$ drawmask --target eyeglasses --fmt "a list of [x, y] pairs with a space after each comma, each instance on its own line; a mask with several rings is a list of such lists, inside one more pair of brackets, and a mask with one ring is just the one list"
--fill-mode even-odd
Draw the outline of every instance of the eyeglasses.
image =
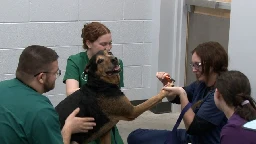
[[58, 68], [57, 72], [40, 72], [34, 75], [35, 78], [37, 76], [41, 73], [50, 73], [55, 74], [56, 78], [58, 78], [61, 74], [61, 70], [59, 69]]
[[194, 63], [190, 63], [191, 68], [195, 68], [196, 70], [200, 70], [199, 69], [202, 65], [202, 63], [200, 62], [196, 62]]

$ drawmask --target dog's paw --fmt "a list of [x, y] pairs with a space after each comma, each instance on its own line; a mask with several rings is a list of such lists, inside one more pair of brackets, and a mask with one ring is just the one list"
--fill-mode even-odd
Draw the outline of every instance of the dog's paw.
[[165, 90], [161, 90], [159, 94], [162, 99], [168, 96], [169, 94], [169, 92]]
[[164, 86], [167, 87], [174, 87], [174, 82], [169, 82]]

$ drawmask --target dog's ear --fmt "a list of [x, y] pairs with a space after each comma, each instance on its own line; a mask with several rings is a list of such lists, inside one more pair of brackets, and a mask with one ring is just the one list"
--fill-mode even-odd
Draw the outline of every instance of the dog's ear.
[[92, 57], [87, 64], [84, 70], [84, 74], [94, 73], [97, 69], [96, 58], [97, 54], [93, 56]]

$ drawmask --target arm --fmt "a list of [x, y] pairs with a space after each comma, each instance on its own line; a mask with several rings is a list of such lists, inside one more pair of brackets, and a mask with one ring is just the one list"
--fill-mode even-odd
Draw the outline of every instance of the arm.
[[195, 89], [198, 87], [199, 83], [197, 82], [198, 81], [194, 82], [189, 85], [185, 87], [182, 88], [186, 91], [187, 97], [190, 103], [191, 102], [192, 102], [194, 94]]
[[[189, 108], [189, 110], [185, 113], [183, 118], [186, 129], [188, 130], [195, 116], [195, 114], [191, 108]], [[182, 88], [180, 88], [180, 94], [179, 94], [181, 106], [181, 111], [189, 102], [189, 101], [187, 97], [186, 91]]]
[[[168, 91], [170, 95], [176, 95], [177, 98], [177, 94], [178, 95], [180, 99], [181, 109], [182, 111], [184, 108], [189, 102], [188, 100], [186, 91], [181, 87], [164, 87], [163, 90], [167, 90]], [[191, 108], [189, 108], [185, 114], [184, 113], [183, 120], [186, 128], [188, 131], [188, 129], [194, 118], [195, 114]]]
[[[196, 87], [197, 86], [197, 82], [195, 82], [191, 83], [189, 86], [183, 87], [181, 87], [185, 90], [187, 97], [188, 101], [191, 102], [192, 102], [194, 90]], [[181, 104], [181, 101], [180, 96], [175, 96], [174, 100], [172, 97], [167, 97], [167, 99], [170, 100], [168, 101], [172, 103]]]
[[67, 61], [66, 69], [65, 74], [63, 79], [63, 83], [67, 84], [66, 85], [66, 92], [67, 96], [68, 96], [74, 92], [79, 89], [79, 69], [77, 65], [72, 59], [72, 58], [69, 57]]
[[[170, 84], [170, 80], [171, 78], [169, 74], [165, 72], [158, 72], [157, 71], [156, 76], [161, 83], [162, 81], [163, 86], [168, 86], [166, 85]], [[178, 98], [176, 94], [172, 94], [170, 93], [169, 92], [168, 97], [166, 97], [169, 102], [175, 103], [179, 104], [179, 96]]]
[[79, 82], [77, 80], [73, 79], [67, 79], [66, 82], [66, 92], [67, 96], [68, 96], [74, 92], [80, 89], [79, 86]]
[[87, 130], [93, 129], [93, 126], [97, 125], [93, 122], [91, 122], [95, 120], [92, 118], [84, 118], [76, 117], [80, 110], [79, 108], [76, 108], [67, 118], [65, 121], [65, 125], [63, 127], [61, 132], [62, 134], [64, 144], [70, 144], [71, 136], [71, 134], [78, 133], [85, 133], [89, 131]]
[[[207, 98], [201, 106], [199, 110], [196, 115], [193, 111], [192, 108], [185, 114], [183, 118], [187, 131], [188, 134], [193, 135], [200, 135], [205, 133], [206, 132], [211, 130], [221, 123], [225, 116], [220, 110], [218, 110], [216, 106], [215, 106], [213, 93], [211, 93], [205, 98]], [[183, 95], [184, 96], [179, 96], [181, 97], [181, 101], [182, 109], [184, 108], [184, 104], [188, 102], [188, 98]]]
[[[197, 135], [202, 134], [206, 132], [211, 130], [222, 122], [225, 117], [224, 113], [219, 110], [218, 109], [215, 104], [214, 102], [214, 98], [213, 94], [215, 93], [211, 93], [206, 96], [206, 99], [202, 104], [196, 115], [195, 114], [191, 107], [188, 111], [184, 116], [183, 119], [187, 130], [189, 134], [193, 135]], [[182, 110], [188, 102], [188, 100], [186, 96], [184, 95], [180, 95]]]
[[188, 134], [193, 135], [199, 135], [203, 134], [208, 131], [209, 131], [215, 127], [215, 125], [201, 118], [196, 115], [195, 114], [194, 118], [187, 131]]
[[179, 104], [180, 104], [180, 97], [176, 95], [175, 96], [169, 97], [167, 97], [167, 100], [172, 103]]
[[[215, 126], [213, 127], [219, 126], [225, 123], [227, 119], [224, 113], [216, 107], [214, 100], [214, 90], [210, 90], [208, 94], [207, 94], [196, 115], [197, 116], [211, 124]], [[198, 125], [200, 128], [200, 123]], [[211, 130], [210, 128], [209, 130]], [[204, 133], [203, 131], [202, 133]]]
[[[194, 112], [191, 107], [185, 114], [183, 118], [185, 126], [189, 134], [195, 135], [198, 134], [204, 133], [209, 130], [210, 130], [215, 127], [215, 126], [220, 124], [224, 117], [224, 114], [216, 108], [215, 110], [215, 107], [213, 99], [213, 95], [210, 95], [206, 98], [208, 98], [202, 105], [199, 110], [199, 111], [196, 116]], [[179, 87], [164, 87], [163, 89], [168, 91], [174, 94], [178, 94], [180, 98], [181, 108], [182, 109], [186, 106], [189, 101], [187, 97], [186, 91], [183, 88]]]
[[71, 137], [71, 133], [72, 133], [70, 129], [64, 126], [61, 132], [63, 139], [63, 143], [66, 144], [70, 144]]
[[205, 98], [194, 118], [187, 132], [189, 134], [194, 135], [198, 135], [203, 134], [208, 131], [210, 131], [225, 121], [226, 121], [226, 118], [223, 112], [218, 109], [215, 104], [214, 99], [214, 90], [211, 90], [207, 96]]
[[[188, 86], [182, 88], [186, 91], [187, 95], [189, 101], [191, 102], [193, 98], [194, 89], [196, 88], [197, 84], [197, 82], [194, 82]], [[168, 84], [168, 80], [165, 78], [168, 77], [170, 78], [170, 75], [168, 73], [164, 72], [158, 72], [157, 71], [156, 76], [159, 80], [160, 81], [162, 82], [163, 86], [166, 86]], [[181, 104], [180, 101], [180, 96], [179, 98], [178, 94], [169, 94], [168, 98], [167, 96], [168, 101], [172, 103]]]
[[79, 112], [79, 108], [75, 109], [68, 117], [65, 122], [65, 124], [62, 130], [63, 131], [60, 131], [60, 127], [58, 114], [56, 112], [53, 108], [45, 108], [39, 111], [38, 111], [33, 121], [31, 130], [32, 138], [32, 143], [39, 144], [70, 144], [70, 142], [71, 134], [76, 133], [82, 132], [84, 133], [93, 128], [96, 124], [93, 122], [91, 122], [95, 120], [92, 118], [85, 118], [75, 117]]

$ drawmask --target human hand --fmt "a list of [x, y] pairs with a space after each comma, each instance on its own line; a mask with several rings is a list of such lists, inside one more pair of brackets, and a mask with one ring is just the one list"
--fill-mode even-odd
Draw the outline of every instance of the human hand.
[[176, 95], [174, 96], [179, 95], [180, 95], [184, 93], [186, 93], [186, 91], [181, 87], [175, 87], [165, 86], [161, 89], [169, 92], [169, 95]]
[[157, 72], [156, 75], [157, 78], [162, 82], [164, 86], [166, 85], [170, 85], [174, 86], [174, 80], [172, 79], [171, 78], [169, 74], [165, 72]]
[[159, 93], [158, 92], [158, 97], [159, 95], [161, 100], [162, 99], [166, 97], [169, 97], [169, 92], [165, 90], [161, 89]]
[[96, 126], [96, 124], [94, 121], [93, 123], [94, 119], [95, 118], [87, 117], [83, 118], [79, 117], [74, 117], [79, 113], [80, 109], [78, 108], [76, 108], [67, 118], [65, 121], [65, 123], [64, 127], [68, 128], [69, 129], [70, 129], [72, 134], [76, 133], [80, 133], [80, 132], [84, 133], [89, 132], [87, 131], [93, 129], [93, 126]]

